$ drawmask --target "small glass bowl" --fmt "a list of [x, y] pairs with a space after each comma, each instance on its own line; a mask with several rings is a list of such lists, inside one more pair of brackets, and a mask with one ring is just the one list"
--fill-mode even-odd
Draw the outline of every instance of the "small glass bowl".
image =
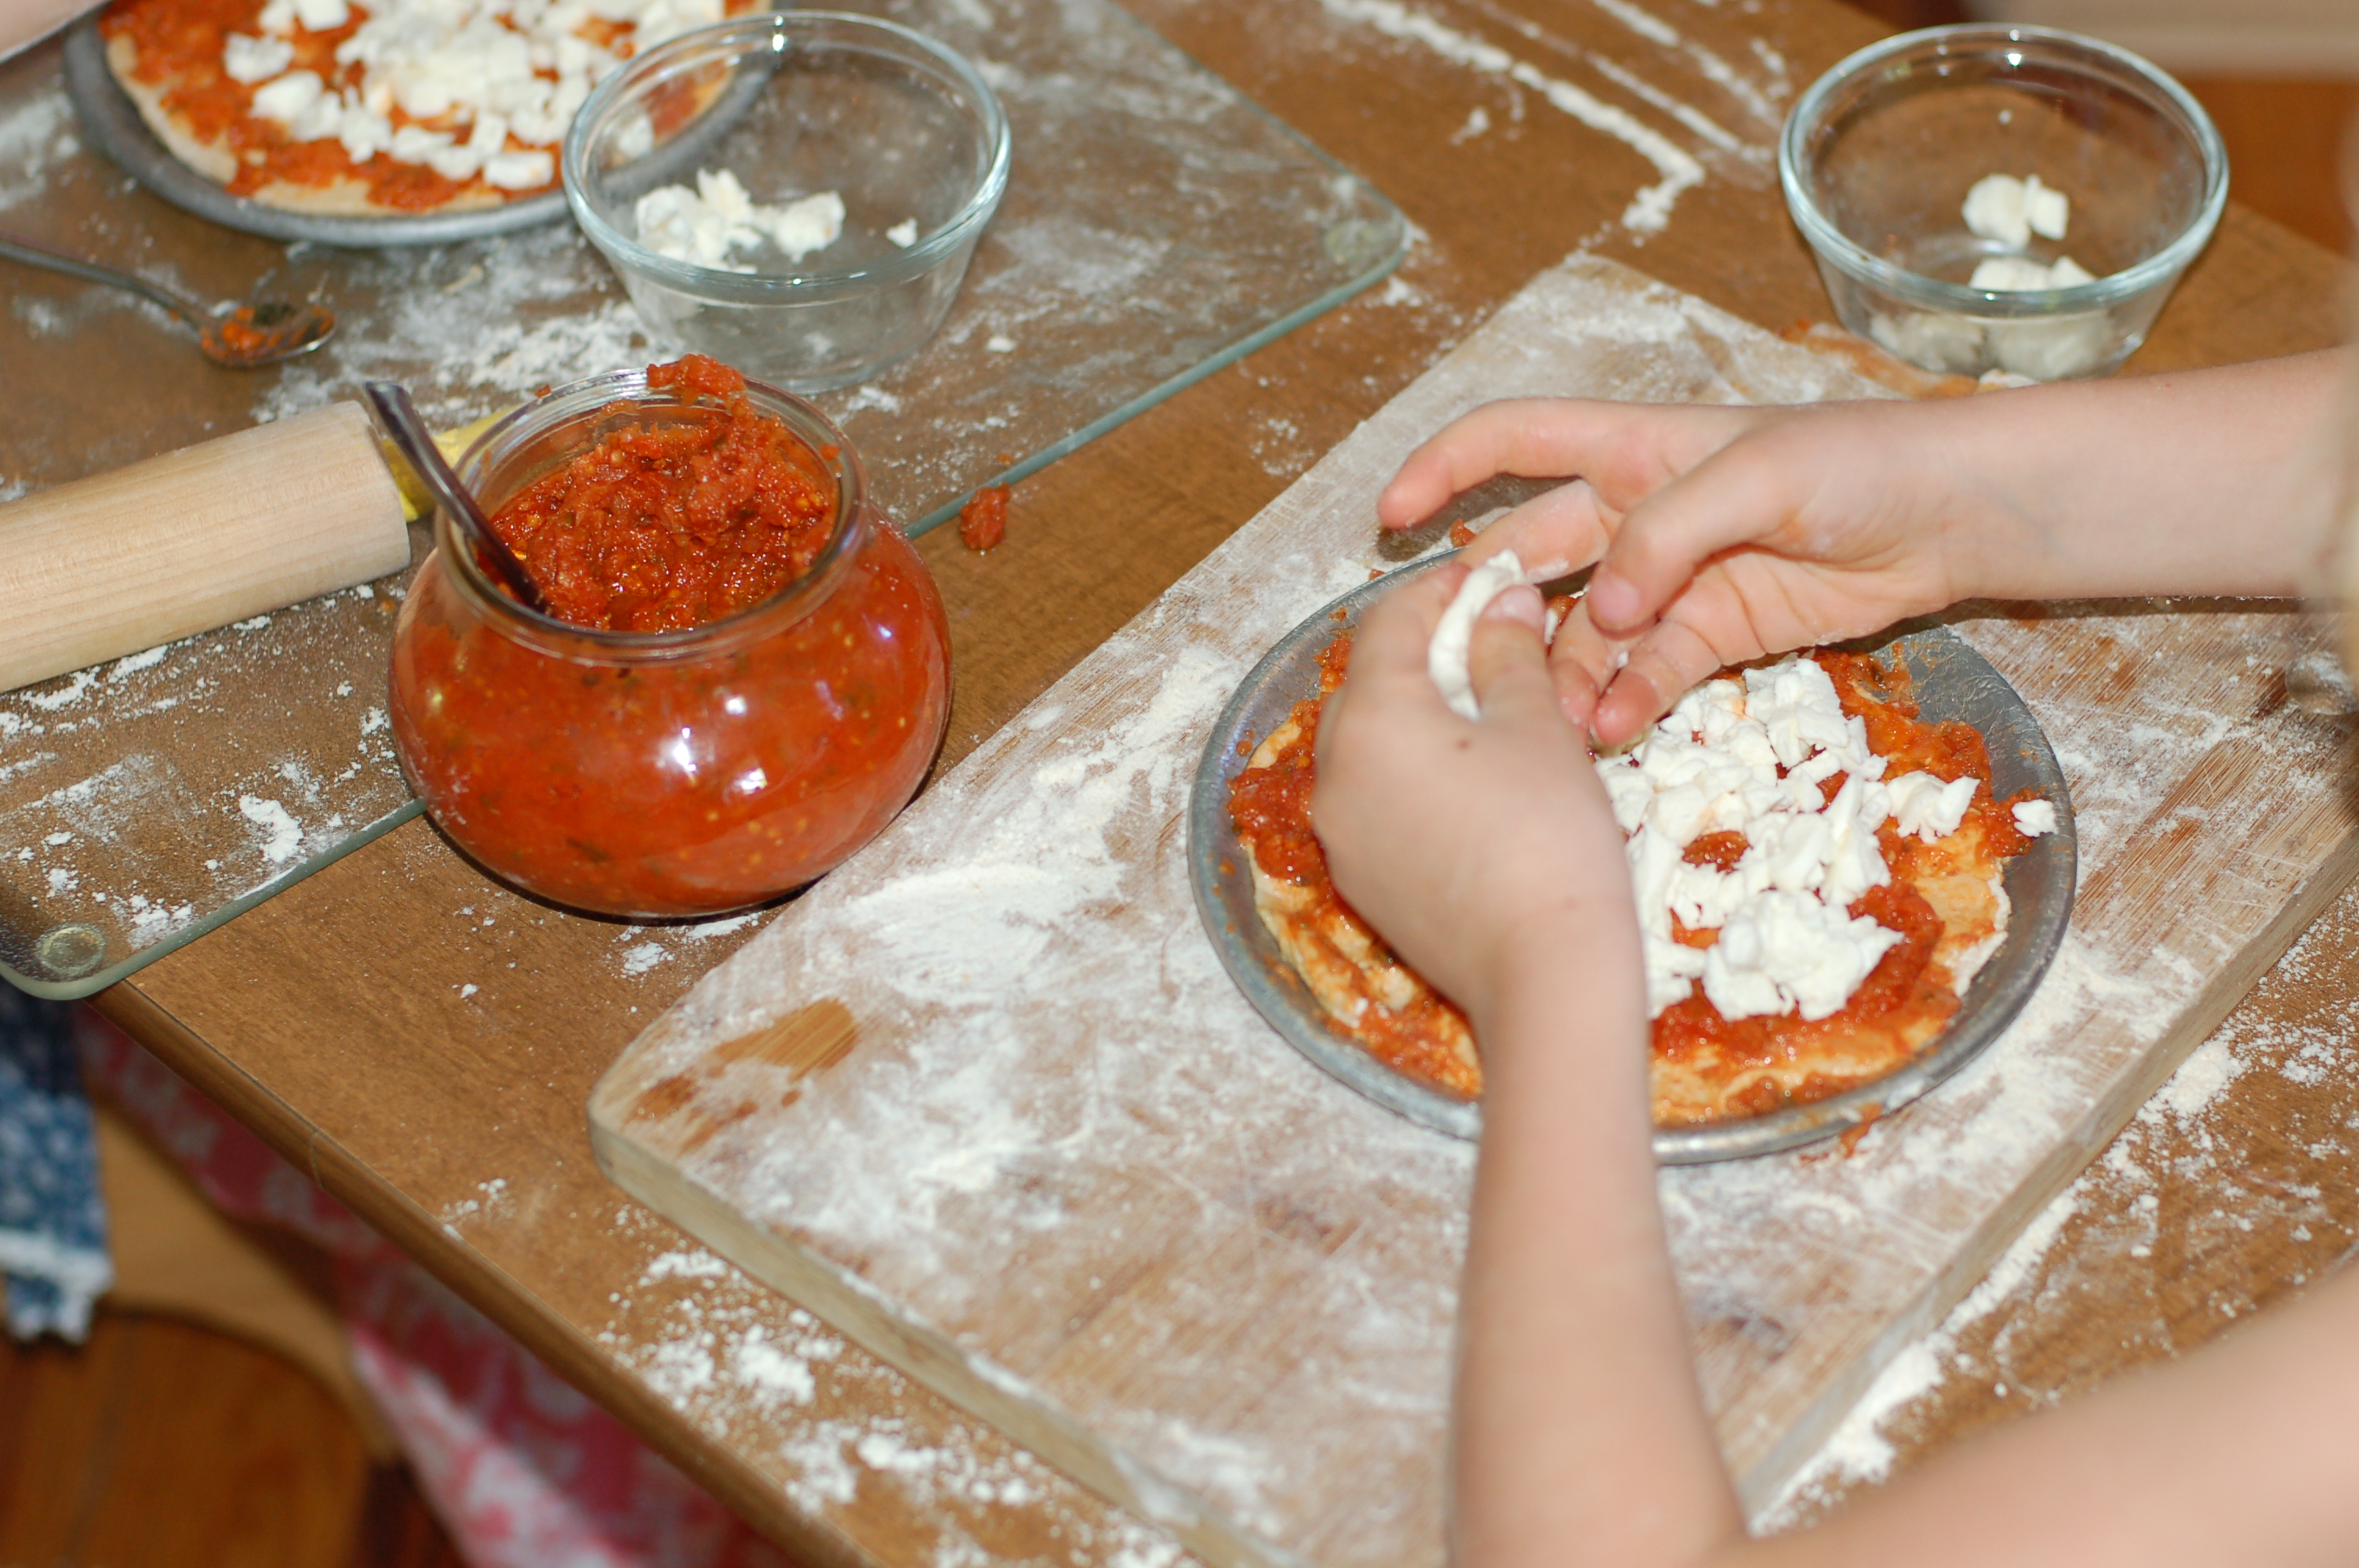
[[[2095, 39], [2032, 26], [1964, 25], [1901, 34], [1853, 54], [1811, 85], [1788, 118], [1779, 146], [1779, 173], [1791, 214], [1813, 251], [1841, 324], [1927, 370], [1976, 375], [1997, 370], [2044, 381], [2098, 375], [2114, 369], [2140, 344], [2180, 276], [2208, 242], [2227, 200], [2225, 148], [2207, 114], [2178, 82], [2141, 58]], [[2038, 177], [2071, 200], [2064, 240], [2036, 238], [2020, 253], [1971, 232], [1961, 211], [1971, 187], [1989, 174]], [[2018, 254], [2045, 264], [2067, 254], [2095, 277], [2086, 284], [2032, 292], [1973, 288], [1968, 280], [1981, 260]]]
[[[631, 59], [595, 91], [574, 119], [561, 157], [566, 195], [582, 228], [621, 277], [640, 316], [666, 347], [706, 353], [762, 379], [806, 393], [853, 384], [916, 351], [940, 326], [1006, 185], [1010, 157], [1007, 124], [995, 96], [970, 63], [940, 44], [894, 23], [853, 15], [801, 11], [748, 15], [677, 36]], [[639, 243], [636, 205], [645, 194], [667, 185], [696, 189], [700, 171], [731, 171], [756, 204], [774, 208], [798, 198], [835, 191], [845, 209], [841, 236], [796, 262], [769, 243], [729, 254], [744, 273], [666, 256]]]
[[[832, 536], [805, 575], [758, 604], [702, 626], [644, 634], [588, 629], [529, 610], [503, 593], [438, 509], [435, 545], [403, 603], [390, 663], [390, 725], [403, 772], [438, 826], [485, 869], [529, 892], [572, 908], [639, 919], [707, 916], [756, 904], [819, 877], [875, 837], [913, 795], [931, 762], [947, 722], [950, 683], [947, 619], [925, 562], [891, 521], [864, 500], [862, 464], [839, 430], [802, 399], [750, 381], [745, 394], [756, 413], [781, 421], [819, 460], [836, 488]], [[459, 478], [490, 512], [626, 424], [658, 427], [715, 417], [713, 406], [648, 389], [643, 370], [592, 376], [548, 394], [491, 426], [455, 464]]]

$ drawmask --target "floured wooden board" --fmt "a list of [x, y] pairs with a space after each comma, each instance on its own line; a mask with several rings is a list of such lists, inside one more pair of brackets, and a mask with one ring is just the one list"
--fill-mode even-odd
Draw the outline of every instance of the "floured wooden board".
[[[591, 1100], [593, 1145], [616, 1181], [755, 1274], [1218, 1563], [1439, 1564], [1450, 1352], [1473, 1151], [1378, 1109], [1316, 1070], [1263, 1024], [1221, 971], [1190, 898], [1182, 823], [1195, 755], [1234, 683], [1287, 629], [1382, 565], [1372, 500], [1404, 452], [1449, 417], [1491, 397], [1551, 393], [1713, 403], [1872, 395], [1850, 372], [1612, 264], [1578, 258], [1547, 273], [949, 776], [869, 849], [793, 906], [635, 1041]], [[1747, 1499], [1773, 1494], [1890, 1356], [1941, 1312], [2214, 1022], [2351, 871], [2359, 836], [2337, 783], [2335, 728], [2285, 701], [2285, 670], [2325, 647], [2323, 625], [2296, 612], [2137, 605], [2029, 619], [1954, 618], [2038, 712], [2071, 781], [2081, 840], [2081, 913], [2042, 989], [2005, 1039], [1943, 1089], [1878, 1126], [1850, 1158], [1817, 1152], [1663, 1173], [1662, 1189], [1706, 1393]]]

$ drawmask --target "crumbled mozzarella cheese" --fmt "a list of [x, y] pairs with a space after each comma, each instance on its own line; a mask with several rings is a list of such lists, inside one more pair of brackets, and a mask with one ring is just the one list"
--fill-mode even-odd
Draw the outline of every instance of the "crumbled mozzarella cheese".
[[791, 263], [831, 243], [840, 235], [845, 209], [834, 191], [818, 193], [774, 209], [756, 203], [732, 171], [700, 170], [694, 191], [684, 186], [663, 186], [642, 196], [634, 210], [638, 242], [658, 254], [718, 270], [749, 273], [756, 269], [730, 260], [732, 250], [754, 248], [769, 238]]
[[2027, 245], [2033, 233], [2060, 242], [2065, 235], [2069, 221], [2069, 200], [2064, 193], [2043, 184], [2036, 175], [2021, 179], [2000, 173], [1984, 176], [1971, 189], [1961, 211], [1968, 228], [1977, 236], [2018, 251]]
[[[461, 180], [481, 172], [489, 182], [516, 190], [547, 184], [555, 178], [554, 156], [529, 150], [556, 147], [597, 82], [621, 62], [615, 54], [573, 31], [595, 19], [636, 24], [629, 47], [642, 50], [675, 32], [722, 18], [724, 0], [601, 0], [600, 10], [569, 0], [378, 0], [334, 52], [339, 66], [359, 66], [359, 81], [342, 93], [330, 93], [315, 73], [287, 71], [294, 55], [288, 39], [298, 25], [315, 32], [344, 27], [354, 18], [349, 0], [268, 0], [258, 16], [259, 36], [229, 35], [224, 43], [223, 70], [235, 81], [257, 83], [254, 112], [286, 124], [297, 140], [339, 139], [356, 164], [382, 153]], [[413, 122], [433, 122], [448, 131], [392, 124], [397, 109]], [[527, 150], [510, 153], [511, 137]]]
[[1462, 718], [1473, 721], [1481, 716], [1468, 668], [1473, 627], [1483, 612], [1499, 594], [1525, 580], [1524, 567], [1513, 550], [1502, 551], [1473, 568], [1440, 619], [1429, 643], [1428, 673], [1448, 706]]
[[838, 193], [830, 190], [802, 198], [770, 211], [769, 225], [773, 240], [791, 263], [830, 245], [841, 235], [846, 210]]
[[1932, 843], [1957, 830], [1973, 798], [1977, 781], [1970, 774], [1947, 782], [1928, 772], [1914, 772], [1886, 781], [1893, 815], [1901, 834], [1914, 833], [1924, 842]]
[[885, 236], [897, 247], [906, 248], [915, 243], [919, 236], [919, 225], [913, 217], [885, 230]]
[[2003, 370], [2043, 383], [2087, 374], [2122, 346], [2108, 312], [2102, 308], [2070, 316], [1991, 323], [1988, 332], [1991, 351]]
[[[1864, 723], [1844, 716], [1832, 681], [1814, 661], [1799, 658], [1693, 687], [1666, 719], [1625, 753], [1600, 758], [1596, 765], [1625, 843], [1645, 946], [1650, 1016], [1690, 995], [1697, 979], [1728, 1019], [1799, 1011], [1810, 1019], [1837, 1011], [1897, 937], [1871, 919], [1850, 917], [1847, 907], [1870, 889], [1892, 881], [1875, 833], [1894, 813], [1895, 790], [1883, 780], [1886, 762], [1869, 749]], [[1748, 846], [1733, 871], [1685, 863], [1684, 849], [1704, 832], [1742, 831]], [[1689, 931], [1717, 929], [1722, 935], [1712, 949], [1690, 948], [1673, 937], [1673, 920]], [[1821, 785], [1840, 774], [1843, 781], [1830, 801]], [[1717, 961], [1712, 957], [1740, 928], [1744, 932]]]
[[1982, 324], [1967, 319], [1934, 311], [1911, 311], [1894, 316], [1877, 312], [1870, 318], [1870, 336], [1884, 348], [1909, 362], [1937, 372], [1954, 373], [1968, 372], [1980, 362], [1985, 346]]
[[2018, 802], [2011, 810], [2017, 829], [2027, 837], [2038, 837], [2055, 833], [2060, 829], [2054, 804], [2044, 799]]
[[283, 72], [293, 63], [293, 45], [284, 38], [274, 36], [252, 37], [232, 33], [224, 40], [223, 73], [240, 83], [255, 84], [265, 82]]
[[549, 183], [557, 177], [553, 154], [544, 150], [529, 149], [498, 154], [486, 160], [483, 173], [487, 182], [497, 188], [507, 189], [528, 189]]
[[316, 72], [305, 70], [288, 72], [255, 89], [253, 97], [254, 113], [260, 116], [288, 124], [324, 96], [324, 83]]
[[2048, 265], [2023, 256], [1991, 256], [1979, 262], [1970, 280], [1970, 287], [1997, 291], [2034, 291], [2063, 288], [2093, 281], [2093, 276], [2067, 255]]
[[1805, 1021], [1820, 1021], [1839, 1011], [1900, 935], [1865, 916], [1851, 917], [1844, 909], [1799, 892], [1773, 891], [1745, 903], [1723, 925], [1718, 941], [1704, 952], [1703, 985], [1707, 996], [1726, 1018], [1735, 1018], [1798, 1011]]

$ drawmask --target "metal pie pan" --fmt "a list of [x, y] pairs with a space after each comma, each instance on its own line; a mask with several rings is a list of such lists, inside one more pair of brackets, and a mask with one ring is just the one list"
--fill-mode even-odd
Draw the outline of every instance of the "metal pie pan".
[[[2031, 996], [2061, 941], [2072, 903], [2077, 855], [2071, 805], [2061, 772], [2037, 719], [1998, 672], [1949, 630], [1935, 626], [1859, 644], [1888, 660], [1897, 654], [1913, 676], [1913, 695], [1927, 720], [1971, 722], [1986, 740], [1997, 794], [2029, 788], [2055, 804], [2060, 827], [2007, 864], [2003, 879], [2013, 910], [2003, 944], [1979, 972], [1948, 1026], [1917, 1057], [1887, 1076], [1821, 1101], [1737, 1121], [1656, 1129], [1653, 1150], [1662, 1164], [1689, 1164], [1767, 1154], [1821, 1140], [1886, 1115], [1929, 1091], [1994, 1043]], [[1230, 784], [1259, 741], [1285, 720], [1296, 702], [1317, 695], [1317, 655], [1374, 600], [1401, 581], [1450, 559], [1447, 553], [1399, 569], [1340, 597], [1289, 632], [1248, 675], [1221, 715], [1201, 757], [1189, 814], [1190, 878], [1200, 914], [1229, 975], [1265, 1019], [1311, 1062], [1355, 1091], [1420, 1125], [1462, 1139], [1480, 1136], [1481, 1108], [1386, 1065], [1335, 1026], [1284, 957], [1256, 910], [1248, 854], [1238, 841], [1227, 810]]]

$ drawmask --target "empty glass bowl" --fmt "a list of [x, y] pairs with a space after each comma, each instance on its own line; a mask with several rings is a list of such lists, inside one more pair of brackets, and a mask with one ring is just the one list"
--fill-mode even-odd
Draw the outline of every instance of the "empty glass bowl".
[[1010, 157], [1006, 120], [995, 95], [969, 62], [932, 39], [893, 23], [846, 14], [802, 11], [748, 15], [682, 34], [635, 57], [600, 86], [578, 114], [562, 151], [564, 187], [580, 225], [620, 276], [636, 309], [665, 348], [704, 352], [753, 376], [805, 393], [854, 383], [917, 350], [940, 326], [1006, 187]]
[[[1999, 370], [2043, 381], [2103, 374], [2119, 365], [2141, 342], [2179, 277], [2209, 240], [2227, 200], [2226, 153], [2208, 115], [2177, 81], [2138, 57], [2093, 38], [2030, 26], [1968, 25], [1901, 34], [1853, 54], [1812, 85], [1788, 118], [1778, 150], [1781, 180], [1793, 218], [1812, 248], [1841, 324], [1928, 370], [1974, 375]], [[1962, 214], [1969, 190], [1990, 174], [2037, 178], [2070, 199], [2069, 222], [2060, 240], [2035, 234], [2020, 247], [1973, 233]], [[2045, 265], [2067, 255], [2093, 278], [2067, 287], [2015, 290], [1972, 287], [1975, 268], [1993, 255], [2017, 255]]]

